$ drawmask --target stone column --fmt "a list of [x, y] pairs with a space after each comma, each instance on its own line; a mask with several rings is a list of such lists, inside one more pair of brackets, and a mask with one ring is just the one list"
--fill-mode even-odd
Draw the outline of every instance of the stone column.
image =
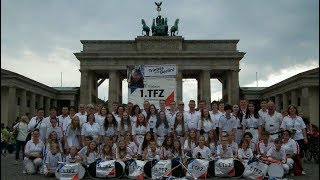
[[8, 117], [7, 115], [8, 119], [6, 120], [1, 120], [4, 121], [7, 125], [11, 126], [14, 121], [15, 123], [15, 120], [17, 116], [17, 110], [16, 112], [17, 107], [16, 90], [16, 88], [14, 87], [9, 87], [8, 98]]
[[41, 95], [39, 95], [39, 99], [38, 108], [44, 108], [43, 100], [43, 96]]
[[32, 117], [34, 117], [36, 114], [35, 105], [36, 97], [35, 93], [31, 92], [30, 106], [29, 109], [29, 118]]
[[50, 108], [50, 98], [48, 97], [46, 97], [45, 102], [45, 116], [49, 116]]
[[81, 78], [80, 91], [80, 104], [89, 104], [90, 102], [89, 98], [91, 98], [91, 95], [89, 94], [90, 90], [90, 86], [91, 87], [89, 83], [90, 83], [89, 80], [89, 74], [88, 70], [80, 70], [81, 74]]
[[[200, 90], [201, 88], [200, 99], [201, 99], [205, 100], [207, 104], [210, 104], [211, 100], [210, 82], [210, 72], [207, 70], [205, 70], [201, 72], [200, 81]], [[198, 102], [199, 104], [199, 101]]]
[[117, 71], [110, 71], [109, 74], [109, 90], [108, 95], [109, 107], [107, 108], [112, 109], [112, 103], [115, 102], [119, 102], [119, 98], [117, 90], [118, 90], [119, 82], [119, 76]]
[[201, 72], [198, 76], [197, 78], [196, 76], [197, 84], [197, 96], [196, 99], [197, 97], [197, 102], [199, 102], [201, 98], [202, 94], [201, 93]]
[[283, 103], [283, 105], [282, 110], [286, 110], [287, 109], [289, 104], [288, 103], [288, 97], [286, 93], [283, 93], [282, 96], [283, 101], [282, 99]]
[[183, 96], [183, 84], [182, 82], [183, 76], [181, 71], [178, 71], [176, 77], [176, 84], [177, 82], [176, 92], [177, 92], [175, 96], [176, 96], [176, 101], [178, 104], [178, 101], [182, 101], [183, 99], [182, 100]]
[[301, 105], [300, 103], [301, 111], [305, 114], [303, 115], [309, 116], [309, 105], [310, 107], [309, 98], [309, 87], [304, 87], [306, 88], [302, 88], [301, 93], [301, 100], [300, 98]]
[[21, 101], [19, 109], [20, 109], [19, 116], [22, 117], [20, 116], [24, 116], [26, 115], [27, 103], [26, 90], [22, 89], [21, 92]]
[[281, 105], [280, 107], [281, 104], [280, 95], [275, 95], [275, 107], [277, 112], [281, 112]]
[[298, 99], [296, 90], [292, 90], [291, 93], [291, 104], [294, 104], [297, 108], [298, 106]]
[[117, 90], [118, 98], [118, 102], [121, 103], [122, 103], [122, 77], [119, 75], [118, 79], [119, 77], [118, 81], [119, 79]]
[[319, 87], [315, 87], [309, 87], [309, 93], [308, 91], [309, 97], [308, 95], [309, 99], [308, 114], [305, 114], [305, 117], [308, 117], [311, 123], [316, 125], [319, 126]]
[[230, 91], [229, 100], [230, 105], [237, 104], [239, 103], [239, 70], [235, 71], [232, 70], [229, 77], [231, 78], [231, 85], [230, 89], [231, 88], [228, 92]]

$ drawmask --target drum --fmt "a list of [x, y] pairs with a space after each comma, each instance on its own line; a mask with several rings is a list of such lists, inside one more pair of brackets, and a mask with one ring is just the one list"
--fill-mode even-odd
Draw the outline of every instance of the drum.
[[143, 169], [144, 173], [144, 177], [149, 178], [151, 179], [152, 173], [151, 171], [153, 166], [155, 166], [155, 164], [159, 161], [155, 159], [154, 159], [150, 161], [149, 161], [144, 165]]
[[232, 158], [219, 158], [221, 159], [217, 159], [214, 164], [215, 176], [218, 177], [230, 177], [235, 176], [234, 161], [234, 159]]
[[245, 170], [243, 174], [243, 177], [246, 179], [253, 179], [251, 180], [259, 179], [263, 179], [266, 175], [268, 167], [268, 165], [262, 162], [253, 162], [245, 166]]
[[130, 179], [135, 179], [140, 180], [144, 179], [144, 170], [143, 170], [146, 163], [146, 161], [144, 161], [133, 159], [129, 159], [126, 164], [125, 171], [126, 176]]
[[193, 178], [206, 178], [207, 174], [208, 167], [209, 163], [209, 161], [204, 159], [197, 159], [189, 158], [188, 160], [188, 164], [187, 169], [188, 173], [186, 173], [186, 176]]
[[213, 178], [215, 177], [215, 160], [211, 160], [209, 163], [208, 170], [207, 171], [208, 177]]
[[173, 158], [171, 161], [172, 176], [180, 178], [181, 177], [185, 176], [185, 174], [183, 170], [183, 168], [181, 164], [182, 163], [180, 158]]
[[57, 179], [72, 179], [78, 177], [78, 179], [83, 179], [85, 174], [85, 168], [81, 165], [83, 164], [76, 163], [72, 163], [66, 164], [68, 163], [60, 162], [55, 172], [55, 175]]
[[87, 171], [89, 176], [94, 178], [98, 177], [99, 178], [120, 178], [124, 175], [124, 171], [125, 165], [122, 161], [111, 160], [107, 161], [99, 159], [96, 160], [96, 161], [90, 164]]
[[234, 160], [234, 168], [235, 172], [234, 177], [241, 177], [243, 175], [245, 168], [244, 164], [239, 160], [235, 159]]
[[278, 164], [272, 163], [268, 166], [267, 173], [268, 171], [268, 175], [269, 177], [282, 178], [284, 175], [284, 170], [282, 164]]

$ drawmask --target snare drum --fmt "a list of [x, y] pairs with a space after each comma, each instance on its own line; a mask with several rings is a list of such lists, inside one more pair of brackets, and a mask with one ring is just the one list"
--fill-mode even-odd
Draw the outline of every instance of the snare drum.
[[[87, 171], [89, 176], [94, 178], [98, 177], [103, 178], [103, 177], [112, 178], [121, 178], [124, 174], [124, 172], [125, 164], [121, 161], [112, 160], [106, 161], [99, 159], [94, 162], [90, 164]], [[97, 166], [98, 164], [98, 168]]]
[[207, 173], [209, 162], [208, 160], [201, 159], [197, 159], [189, 158], [188, 161], [187, 171], [190, 172], [185, 175], [194, 178], [206, 178], [207, 174]]
[[240, 160], [234, 159], [234, 168], [235, 172], [234, 177], [241, 177], [243, 174], [245, 169], [244, 165]]
[[155, 159], [149, 161], [144, 165], [143, 169], [144, 173], [144, 177], [149, 178], [151, 179], [152, 173], [151, 171], [153, 166], [155, 166], [155, 164], [159, 161]]
[[57, 179], [70, 179], [74, 178], [78, 176], [79, 179], [83, 179], [85, 174], [85, 168], [81, 165], [83, 164], [75, 163], [71, 163], [67, 164], [67, 163], [62, 162], [60, 163], [59, 163], [57, 168], [55, 172], [55, 175]]
[[268, 166], [267, 173], [268, 171], [268, 175], [269, 177], [282, 178], [284, 175], [284, 170], [282, 164], [278, 164], [272, 163]]
[[183, 163], [180, 158], [174, 158], [171, 160], [172, 176], [176, 177], [180, 177], [178, 178], [185, 176], [184, 172], [183, 171], [181, 163]]
[[133, 159], [129, 159], [126, 164], [125, 171], [126, 176], [130, 179], [135, 179], [139, 180], [144, 179], [144, 170], [143, 170], [146, 163], [146, 161], [144, 161]]

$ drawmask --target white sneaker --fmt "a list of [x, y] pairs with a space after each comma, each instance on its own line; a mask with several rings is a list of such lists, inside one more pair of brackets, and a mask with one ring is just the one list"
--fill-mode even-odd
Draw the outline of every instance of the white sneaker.
[[302, 175], [306, 175], [305, 171], [302, 171]]

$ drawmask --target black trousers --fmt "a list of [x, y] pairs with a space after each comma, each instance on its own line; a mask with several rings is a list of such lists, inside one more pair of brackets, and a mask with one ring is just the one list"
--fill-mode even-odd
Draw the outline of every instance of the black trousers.
[[26, 141], [22, 141], [16, 140], [16, 147], [15, 160], [18, 160], [19, 158], [19, 154], [22, 147], [23, 154], [22, 159], [24, 159], [24, 151], [26, 143]]

